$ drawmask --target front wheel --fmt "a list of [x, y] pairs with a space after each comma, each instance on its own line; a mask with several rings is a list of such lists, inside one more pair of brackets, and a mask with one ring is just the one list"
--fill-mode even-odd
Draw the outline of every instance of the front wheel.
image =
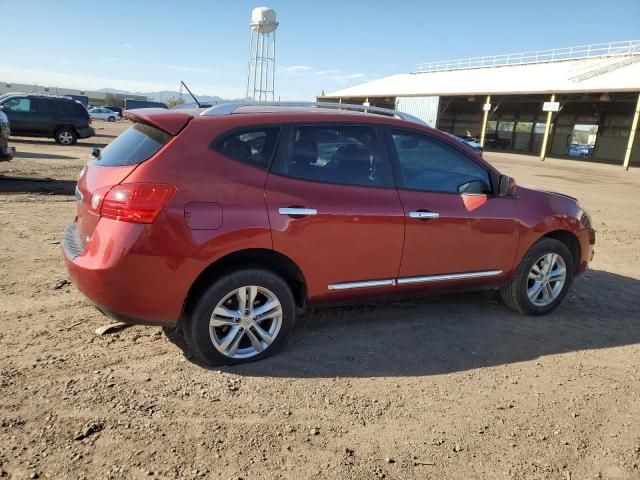
[[116, 121], [115, 117], [111, 116], [108, 117], [108, 122], [114, 122]]
[[184, 327], [184, 335], [191, 351], [199, 360], [211, 366], [240, 364], [256, 361], [278, 352], [283, 347], [293, 331], [295, 320], [295, 305], [292, 293], [288, 285], [282, 278], [268, 270], [256, 269], [243, 269], [228, 274], [218, 279], [202, 294]]
[[507, 306], [523, 314], [536, 315], [541, 315], [551, 312], [560, 304], [566, 295], [573, 279], [574, 265], [573, 257], [565, 244], [552, 238], [543, 238], [534, 244], [523, 258], [517, 271], [511, 282], [500, 290], [501, 297]]

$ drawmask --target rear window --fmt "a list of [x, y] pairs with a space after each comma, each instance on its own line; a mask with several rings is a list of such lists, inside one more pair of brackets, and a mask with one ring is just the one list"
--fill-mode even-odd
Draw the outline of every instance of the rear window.
[[137, 164], [141, 163], [148, 159], [158, 152], [172, 137], [168, 134], [156, 128], [146, 124], [141, 123], [137, 123], [129, 128], [102, 150], [98, 159], [98, 164], [104, 166], [121, 166]]

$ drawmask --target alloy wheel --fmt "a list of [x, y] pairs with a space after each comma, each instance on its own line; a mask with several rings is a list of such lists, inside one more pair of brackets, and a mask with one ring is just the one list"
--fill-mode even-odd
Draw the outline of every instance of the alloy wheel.
[[563, 289], [566, 279], [566, 265], [561, 255], [554, 253], [548, 253], [539, 258], [533, 265], [528, 275], [527, 288], [527, 294], [530, 301], [535, 305], [540, 307], [544, 307], [550, 304], [559, 296]]
[[209, 321], [209, 332], [212, 344], [219, 352], [229, 358], [238, 359], [250, 358], [262, 352], [270, 346], [277, 336], [282, 325], [283, 311], [279, 300], [270, 290], [257, 286], [244, 286], [234, 290], [222, 298], [215, 307]]
[[67, 131], [64, 131], [59, 133], [58, 137], [60, 141], [61, 144], [68, 145], [72, 143], [73, 139], [73, 137], [71, 133]]

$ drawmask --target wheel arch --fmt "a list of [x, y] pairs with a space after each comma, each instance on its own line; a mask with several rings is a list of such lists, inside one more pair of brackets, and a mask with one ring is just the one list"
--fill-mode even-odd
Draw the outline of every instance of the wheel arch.
[[287, 283], [291, 289], [297, 306], [303, 307], [306, 301], [307, 294], [305, 277], [299, 267], [288, 257], [274, 250], [258, 248], [253, 248], [233, 252], [221, 257], [203, 270], [193, 283], [189, 290], [183, 306], [183, 313], [189, 314], [200, 296], [213, 281], [228, 272], [246, 267], [263, 268], [271, 271], [281, 276]]
[[581, 248], [580, 243], [576, 235], [572, 232], [568, 230], [554, 230], [545, 234], [540, 238], [551, 238], [559, 241], [566, 245], [570, 252], [571, 252], [574, 265], [574, 274], [579, 269], [581, 254]]
[[56, 124], [54, 128], [53, 129], [53, 137], [57, 136], [58, 132], [63, 129], [68, 129], [73, 131], [76, 135], [77, 137], [78, 133], [77, 129], [75, 126], [68, 124]]

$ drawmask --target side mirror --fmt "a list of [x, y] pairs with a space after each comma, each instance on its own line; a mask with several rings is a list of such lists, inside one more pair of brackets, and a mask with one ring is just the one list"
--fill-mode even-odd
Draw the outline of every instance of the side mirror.
[[501, 175], [499, 179], [498, 192], [498, 196], [512, 196], [515, 194], [517, 185], [515, 180], [511, 177], [505, 175]]

